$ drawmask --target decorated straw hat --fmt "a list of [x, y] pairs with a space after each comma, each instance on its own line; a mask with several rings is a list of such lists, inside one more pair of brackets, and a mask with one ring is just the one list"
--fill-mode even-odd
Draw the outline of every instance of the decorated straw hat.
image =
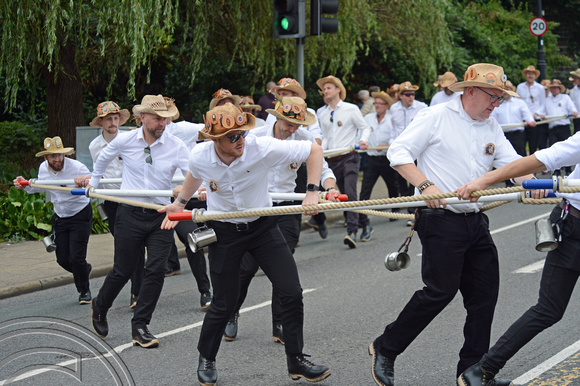
[[512, 81], [506, 80], [505, 84], [504, 86], [505, 90], [516, 91], [516, 87], [510, 82]]
[[386, 102], [390, 106], [391, 106], [395, 103], [393, 99], [386, 93], [383, 91], [379, 92], [372, 92], [371, 95], [374, 99], [379, 98]]
[[566, 90], [566, 88], [565, 87], [559, 79], [553, 79], [551, 83], [550, 83], [548, 87], [551, 89], [551, 88], [556, 87], [560, 88], [560, 90], [563, 94]]
[[180, 114], [175, 104], [175, 100], [172, 98], [167, 97], [163, 97], [165, 101], [168, 108], [169, 108], [172, 106], [174, 106], [177, 111], [175, 115], [169, 118], [173, 121], [177, 120], [179, 118]]
[[387, 91], [388, 94], [390, 95], [397, 94], [400, 86], [399, 84], [393, 84]]
[[571, 71], [570, 74], [574, 77], [580, 78], [580, 68], [576, 69], [575, 71]]
[[74, 148], [69, 147], [65, 148], [60, 137], [56, 136], [52, 138], [44, 138], [44, 148], [45, 150], [38, 153], [34, 156], [38, 157], [49, 154], [64, 154], [66, 155], [74, 153]]
[[256, 118], [252, 114], [244, 112], [240, 107], [227, 102], [225, 105], [215, 107], [209, 111], [204, 116], [204, 121], [205, 127], [199, 131], [199, 139], [205, 139], [207, 138], [214, 139], [222, 137], [232, 131], [246, 131], [255, 127], [256, 123]]
[[399, 85], [399, 88], [398, 93], [401, 94], [408, 91], [416, 91], [420, 88], [416, 85], [411, 85], [413, 84], [409, 81], [405, 81]]
[[436, 81], [432, 84], [434, 85], [432, 86], [439, 87], [442, 79], [443, 75], [438, 75], [437, 81]]
[[162, 95], [145, 95], [142, 100], [141, 104], [134, 106], [132, 110], [134, 114], [140, 116], [141, 113], [145, 113], [154, 114], [166, 118], [171, 118], [179, 114], [177, 107], [174, 105], [168, 105], [166, 101]]
[[328, 76], [320, 79], [316, 81], [316, 83], [322, 91], [323, 88], [326, 83], [331, 83], [333, 84], [340, 89], [340, 99], [343, 100], [346, 98], [346, 90], [340, 79], [337, 78], [331, 75]]
[[211, 110], [215, 107], [216, 107], [219, 101], [225, 99], [230, 99], [235, 106], [239, 105], [240, 103], [240, 97], [237, 95], [233, 95], [229, 90], [221, 88], [212, 95], [212, 99], [210, 103], [209, 109]]
[[120, 114], [119, 126], [123, 125], [129, 119], [130, 115], [129, 111], [126, 109], [120, 109], [118, 105], [114, 102], [110, 101], [106, 101], [101, 103], [97, 107], [97, 116], [88, 124], [92, 127], [101, 127], [98, 121], [100, 117], [101, 118], [114, 113]]
[[457, 77], [451, 72], [447, 72], [441, 76], [440, 86], [445, 88], [457, 82]]
[[527, 76], [526, 75], [527, 72], [531, 72], [535, 73], [535, 78], [539, 77], [540, 73], [541, 72], [534, 67], [536, 66], [530, 65], [529, 66], [522, 70], [522, 72], [521, 72], [523, 76]]
[[259, 111], [261, 111], [262, 107], [260, 105], [256, 105], [253, 99], [249, 96], [241, 96], [240, 98], [240, 102], [239, 106], [243, 109], [245, 108], [249, 109], [253, 109]]
[[495, 89], [503, 91], [512, 96], [520, 96], [512, 91], [505, 89], [505, 83], [507, 80], [507, 76], [505, 75], [502, 67], [493, 64], [483, 63], [479, 63], [469, 66], [464, 75], [464, 81], [452, 84], [449, 88], [450, 90], [455, 92], [462, 91], [468, 87], [478, 87]]
[[274, 109], [268, 109], [265, 111], [279, 118], [291, 123], [307, 126], [316, 123], [316, 116], [308, 112], [306, 103], [302, 98], [296, 97], [283, 97], [276, 102]]
[[551, 83], [552, 82], [548, 79], [545, 79], [541, 81], [541, 85], [543, 85], [545, 89], [548, 89]]
[[276, 86], [272, 88], [271, 92], [277, 96], [279, 90], [288, 90], [296, 93], [298, 97], [303, 98], [301, 99], [306, 99], [306, 92], [302, 87], [299, 82], [294, 79], [290, 78], [281, 78]]

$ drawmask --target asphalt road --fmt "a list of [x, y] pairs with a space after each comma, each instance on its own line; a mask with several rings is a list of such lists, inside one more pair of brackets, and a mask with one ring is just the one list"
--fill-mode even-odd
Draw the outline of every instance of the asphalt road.
[[[196, 346], [204, 314], [199, 307], [199, 295], [187, 263], [182, 261], [182, 275], [167, 278], [150, 329], [160, 340], [160, 348], [148, 350], [131, 346], [129, 298], [128, 286], [124, 289], [109, 313], [110, 333], [104, 341], [94, 334], [90, 326], [90, 307], [77, 305], [69, 294], [74, 290], [67, 286], [0, 300], [0, 384], [20, 373], [24, 374], [16, 384], [100, 384], [175, 385], [196, 384], [197, 353]], [[370, 371], [371, 359], [367, 352], [368, 345], [400, 311], [415, 291], [421, 288], [420, 269], [420, 243], [418, 237], [413, 238], [409, 252], [413, 261], [407, 270], [388, 272], [383, 265], [386, 254], [397, 250], [410, 231], [403, 221], [390, 222], [386, 219], [371, 218], [375, 231], [373, 240], [351, 251], [341, 242], [346, 230], [339, 224], [331, 225], [328, 240], [322, 240], [314, 230], [303, 231], [295, 255], [304, 291], [305, 315], [305, 353], [312, 355], [311, 361], [329, 366], [333, 374], [320, 385], [374, 385]], [[512, 203], [489, 211], [491, 228], [500, 253], [501, 285], [492, 336], [492, 344], [509, 325], [537, 300], [541, 268], [524, 273], [515, 272], [543, 260], [544, 254], [535, 251], [533, 218], [550, 212], [551, 206], [532, 206]], [[294, 382], [288, 377], [283, 347], [272, 340], [270, 307], [271, 287], [265, 276], [259, 275], [254, 279], [240, 318], [238, 339], [233, 342], [223, 342], [217, 360], [219, 385], [288, 385], [309, 383], [304, 381]], [[465, 314], [459, 294], [395, 363], [396, 385], [455, 385], [455, 369], [463, 339], [462, 328]], [[573, 347], [566, 353], [560, 353], [578, 341], [580, 298], [574, 295], [562, 321], [536, 338], [509, 362], [500, 375], [531, 385], [553, 385], [580, 384], [577, 348]], [[557, 365], [530, 378], [529, 372], [556, 355], [562, 360]], [[39, 363], [58, 364], [59, 371], [46, 371], [35, 367]], [[113, 348], [118, 354], [94, 359], [93, 351], [105, 352]], [[90, 283], [96, 294], [102, 283], [101, 278]]]

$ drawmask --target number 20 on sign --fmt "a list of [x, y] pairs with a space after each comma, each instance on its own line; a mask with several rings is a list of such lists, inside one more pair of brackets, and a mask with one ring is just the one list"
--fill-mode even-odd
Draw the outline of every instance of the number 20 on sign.
[[541, 17], [535, 17], [530, 23], [529, 28], [532, 34], [536, 36], [541, 36], [545, 34], [547, 30], [547, 23], [545, 19]]

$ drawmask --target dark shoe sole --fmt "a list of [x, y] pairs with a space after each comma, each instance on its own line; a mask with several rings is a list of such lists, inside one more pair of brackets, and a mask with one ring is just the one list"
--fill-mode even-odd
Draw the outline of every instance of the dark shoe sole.
[[347, 235], [344, 239], [344, 244], [348, 245], [349, 247], [349, 248], [353, 249], [357, 246], [355, 241]]
[[135, 339], [133, 339], [133, 345], [136, 346], [140, 346], [144, 348], [154, 348], [159, 346], [159, 342], [158, 339], [155, 339], [148, 343], [142, 343]]
[[318, 382], [323, 380], [330, 376], [331, 374], [330, 370], [328, 370], [319, 376], [315, 378], [309, 378], [301, 374], [295, 374], [289, 373], [289, 375], [292, 379], [293, 380], [298, 380], [301, 378], [303, 378], [308, 381], [313, 382]]

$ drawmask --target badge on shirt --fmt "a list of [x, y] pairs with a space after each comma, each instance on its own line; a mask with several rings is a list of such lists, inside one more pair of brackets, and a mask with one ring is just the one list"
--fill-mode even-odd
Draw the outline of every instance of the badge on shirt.
[[493, 156], [495, 153], [495, 146], [493, 143], [489, 143], [485, 145], [484, 152], [485, 155]]
[[211, 192], [218, 192], [219, 190], [219, 189], [218, 185], [216, 181], [212, 179], [212, 180], [209, 181], [209, 187]]
[[300, 167], [300, 163], [299, 163], [293, 162], [295, 163], [290, 163], [289, 165], [289, 169], [291, 170], [295, 170], [299, 168]]
[[340, 120], [336, 122], [338, 123], [337, 124], [339, 127], [343, 125], [343, 124]]

